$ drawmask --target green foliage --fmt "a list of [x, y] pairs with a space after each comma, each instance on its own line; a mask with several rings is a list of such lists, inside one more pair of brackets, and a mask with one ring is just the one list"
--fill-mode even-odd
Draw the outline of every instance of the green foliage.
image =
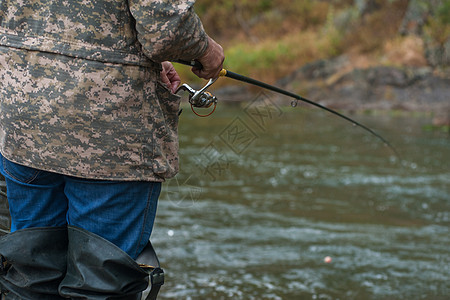
[[239, 73], [248, 73], [249, 70], [258, 71], [268, 70], [277, 65], [278, 62], [285, 59], [290, 56], [289, 46], [284, 41], [280, 41], [263, 47], [259, 47], [255, 48], [243, 43], [235, 45], [226, 51], [226, 65], [231, 66]]
[[335, 11], [334, 7], [330, 7], [328, 11], [326, 22], [324, 26], [324, 31], [329, 42], [329, 43], [325, 44], [328, 49], [327, 53], [328, 55], [329, 56], [335, 56], [339, 54], [341, 47], [342, 40], [343, 36], [343, 33], [338, 30], [335, 25]]
[[429, 17], [427, 24], [425, 27], [425, 31], [428, 38], [431, 42], [437, 45], [444, 45], [450, 38], [450, 0], [445, 0], [441, 5], [437, 7], [435, 15]]
[[273, 6], [273, 1], [271, 0], [260, 0], [262, 1], [257, 1], [259, 2], [258, 6], [260, 10], [265, 11], [266, 11], [272, 8]]
[[450, 1], [446, 0], [448, 1], [444, 1], [444, 2], [438, 9], [437, 13], [437, 17], [442, 24], [445, 25], [449, 25], [450, 23]]

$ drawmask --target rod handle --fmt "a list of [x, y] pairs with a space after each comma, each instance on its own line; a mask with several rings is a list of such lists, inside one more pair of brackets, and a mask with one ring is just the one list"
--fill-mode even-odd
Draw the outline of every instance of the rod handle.
[[193, 67], [200, 70], [204, 68], [203, 67], [201, 63], [197, 60], [188, 61], [182, 60], [177, 60], [176, 63], [178, 63]]
[[[196, 68], [201, 70], [203, 67], [201, 63], [199, 61], [195, 60], [189, 61], [181, 60], [177, 60], [176, 63], [178, 63], [189, 66]], [[226, 69], [222, 69], [219, 74], [219, 77], [224, 77], [227, 75], [227, 71]]]

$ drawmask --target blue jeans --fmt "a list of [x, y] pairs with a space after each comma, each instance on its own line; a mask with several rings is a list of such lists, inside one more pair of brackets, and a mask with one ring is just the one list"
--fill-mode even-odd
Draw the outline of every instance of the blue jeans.
[[110, 241], [122, 249], [134, 259], [139, 255], [149, 240], [153, 226], [156, 213], [157, 203], [161, 188], [161, 183], [137, 181], [128, 182], [124, 181], [115, 181], [93, 180], [78, 178], [35, 169], [11, 162], [0, 155], [0, 172], [5, 176], [7, 187], [7, 194], [12, 222], [11, 231], [33, 227], [45, 227], [71, 225], [83, 228], [100, 236]]

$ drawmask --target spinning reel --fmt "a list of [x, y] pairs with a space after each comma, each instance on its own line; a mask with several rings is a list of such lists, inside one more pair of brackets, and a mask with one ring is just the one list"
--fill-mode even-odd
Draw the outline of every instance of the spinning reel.
[[[176, 90], [175, 95], [181, 90], [188, 91], [189, 93], [189, 102], [191, 106], [192, 111], [198, 116], [203, 117], [207, 117], [211, 115], [215, 111], [218, 101], [216, 97], [210, 92], [206, 91], [218, 78], [213, 78], [215, 79], [210, 79], [208, 83], [204, 87], [197, 91], [191, 87], [187, 84], [183, 84]], [[205, 115], [202, 115], [196, 112], [194, 108], [209, 108], [214, 105], [212, 111]]]

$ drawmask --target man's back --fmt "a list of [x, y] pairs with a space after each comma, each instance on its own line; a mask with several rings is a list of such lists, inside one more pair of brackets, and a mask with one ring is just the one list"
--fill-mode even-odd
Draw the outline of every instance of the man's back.
[[161, 181], [174, 175], [178, 169], [177, 119], [179, 98], [159, 83], [161, 66], [153, 60], [186, 58], [191, 59], [200, 56], [207, 46], [207, 36], [189, 1], [131, 1], [119, 0], [75, 1], [36, 1], [0, 0], [0, 148], [5, 157], [13, 161], [39, 169], [93, 179], [142, 180]]

